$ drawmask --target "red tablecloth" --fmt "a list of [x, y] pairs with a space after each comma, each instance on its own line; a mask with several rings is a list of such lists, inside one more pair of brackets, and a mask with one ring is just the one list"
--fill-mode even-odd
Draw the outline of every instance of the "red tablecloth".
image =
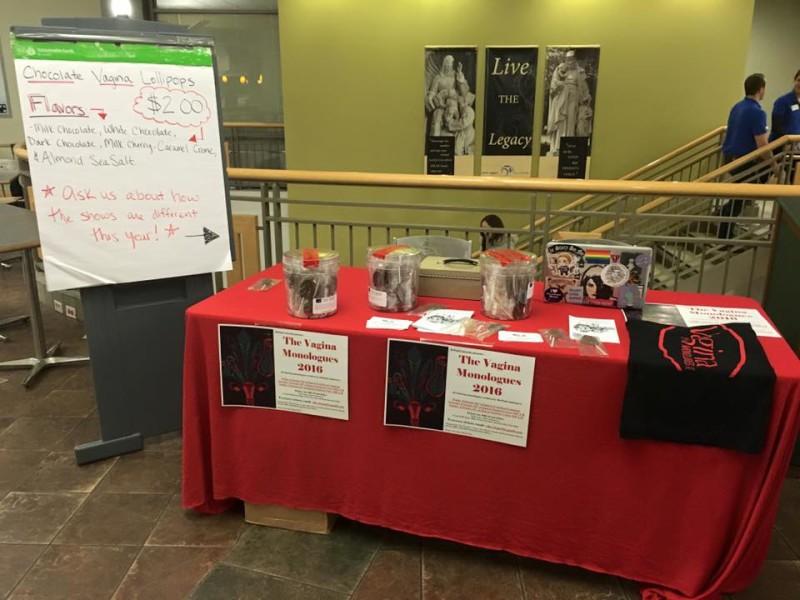
[[[375, 313], [366, 306], [366, 271], [344, 268], [339, 273], [339, 313], [328, 319], [308, 321], [287, 316], [283, 284], [263, 293], [246, 289], [258, 277], [281, 278], [280, 268], [274, 268], [191, 307], [187, 313], [183, 415], [184, 431], [183, 506], [207, 512], [223, 511], [234, 499], [336, 513], [363, 522], [609, 573], [653, 584], [642, 593], [644, 598], [709, 599], [745, 588], [756, 576], [767, 551], [782, 484], [800, 422], [800, 363], [783, 339], [760, 338], [777, 375], [773, 415], [765, 449], [759, 456], [714, 448], [621, 439], [618, 434], [629, 343], [620, 310], [544, 304], [537, 298], [532, 318], [514, 324], [514, 329], [531, 331], [546, 327], [568, 328], [568, 314], [616, 319], [622, 343], [609, 346], [610, 357], [580, 357], [575, 350], [551, 349], [544, 344], [489, 343], [495, 350], [537, 356], [527, 449], [466, 437], [383, 425], [386, 337], [418, 339], [418, 333], [364, 330], [365, 320]], [[350, 421], [341, 421], [281, 411], [220, 407], [217, 323], [256, 324], [349, 335]], [[648, 298], [652, 302], [757, 308], [757, 303], [745, 298], [653, 292]], [[478, 302], [448, 300], [447, 306], [479, 309]]]

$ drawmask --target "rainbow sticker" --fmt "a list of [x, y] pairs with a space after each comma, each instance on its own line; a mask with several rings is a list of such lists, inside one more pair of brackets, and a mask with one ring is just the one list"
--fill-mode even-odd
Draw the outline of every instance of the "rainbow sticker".
[[605, 264], [610, 262], [610, 250], [592, 249], [588, 249], [584, 257], [585, 262], [589, 264]]

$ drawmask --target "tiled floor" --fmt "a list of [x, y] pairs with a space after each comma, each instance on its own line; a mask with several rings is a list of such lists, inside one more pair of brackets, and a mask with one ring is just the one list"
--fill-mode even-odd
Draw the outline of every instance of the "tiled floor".
[[[0, 597], [39, 599], [208, 599], [335, 600], [491, 600], [631, 600], [638, 597], [635, 584], [609, 577], [439, 541], [418, 538], [340, 520], [330, 537], [245, 525], [240, 511], [209, 518], [185, 512], [179, 507], [180, 440], [176, 435], [149, 441], [144, 452], [81, 467], [75, 466], [72, 448], [78, 443], [99, 439], [89, 368], [73, 367], [50, 370], [27, 392], [21, 386], [22, 372], [0, 372]], [[797, 600], [800, 596], [800, 474], [796, 469], [786, 483], [771, 553], [760, 578], [748, 591], [735, 596], [742, 600]], [[80, 325], [46, 310], [48, 340], [62, 339], [69, 353], [86, 352]], [[12, 272], [0, 271], [0, 317], [26, 310], [17, 266]], [[2, 330], [11, 340], [0, 344], [0, 361], [27, 355], [31, 352], [28, 330], [22, 325]]]

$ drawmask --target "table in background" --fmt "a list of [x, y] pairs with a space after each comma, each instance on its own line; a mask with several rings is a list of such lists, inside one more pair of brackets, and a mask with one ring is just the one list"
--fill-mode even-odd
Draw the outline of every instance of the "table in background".
[[[70, 357], [54, 356], [60, 346], [60, 342], [56, 342], [50, 348], [46, 347], [44, 330], [35, 271], [34, 249], [40, 245], [35, 213], [23, 208], [0, 204], [0, 253], [18, 251], [22, 251], [22, 261], [24, 280], [29, 293], [31, 326], [33, 336], [34, 356], [29, 358], [0, 362], [0, 370], [29, 368], [30, 372], [23, 382], [26, 387], [45, 368], [54, 366], [85, 363], [89, 361], [89, 357]], [[16, 321], [20, 317], [11, 317]]]
[[[708, 599], [749, 585], [766, 556], [781, 489], [800, 421], [800, 363], [782, 338], [760, 338], [777, 375], [772, 419], [764, 451], [756, 456], [710, 447], [620, 439], [618, 432], [627, 372], [628, 339], [621, 311], [541, 302], [541, 284], [531, 319], [513, 323], [513, 330], [533, 331], [546, 327], [568, 328], [568, 315], [616, 319], [622, 344], [608, 344], [609, 357], [581, 357], [575, 350], [552, 349], [543, 344], [486, 343], [492, 350], [536, 356], [536, 363], [527, 449], [425, 430], [383, 426], [387, 338], [420, 339], [419, 333], [364, 330], [365, 320], [377, 313], [367, 308], [367, 271], [343, 267], [339, 277], [339, 312], [331, 318], [309, 321], [287, 316], [283, 284], [261, 293], [247, 288], [260, 277], [282, 278], [279, 267], [274, 267], [188, 309], [185, 353], [183, 506], [208, 512], [223, 511], [234, 499], [336, 513], [358, 521], [599, 571], [653, 584], [647, 597]], [[342, 421], [267, 409], [221, 407], [217, 329], [219, 323], [265, 325], [349, 336], [350, 421]], [[652, 292], [651, 302], [757, 308], [755, 301], [734, 297]], [[480, 310], [478, 301], [435, 300], [450, 307]], [[425, 340], [458, 344], [458, 339], [425, 334]]]

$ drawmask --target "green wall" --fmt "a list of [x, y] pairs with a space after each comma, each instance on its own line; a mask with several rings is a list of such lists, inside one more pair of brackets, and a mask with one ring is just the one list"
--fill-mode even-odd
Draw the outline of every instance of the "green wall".
[[791, 91], [795, 73], [800, 69], [800, 35], [798, 35], [798, 0], [756, 0], [751, 39], [746, 68], [747, 73], [761, 72], [765, 75], [767, 82], [766, 95], [762, 104], [769, 114], [776, 98]]
[[[421, 173], [423, 156], [423, 49], [425, 45], [478, 45], [477, 151], [482, 130], [483, 48], [487, 45], [538, 44], [541, 48], [534, 128], [541, 124], [543, 48], [549, 44], [600, 44], [601, 52], [591, 174], [592, 178], [615, 178], [724, 123], [730, 106], [739, 96], [749, 42], [754, 0], [410, 0], [281, 0], [279, 5], [282, 72], [288, 168]], [[291, 198], [356, 198], [380, 201], [391, 199], [410, 203], [473, 202], [497, 206], [528, 200], [523, 196], [464, 193], [452, 194], [346, 189], [329, 190], [291, 186]], [[440, 214], [438, 222], [447, 223], [452, 215]], [[320, 218], [331, 216], [316, 209], [311, 214]]]

